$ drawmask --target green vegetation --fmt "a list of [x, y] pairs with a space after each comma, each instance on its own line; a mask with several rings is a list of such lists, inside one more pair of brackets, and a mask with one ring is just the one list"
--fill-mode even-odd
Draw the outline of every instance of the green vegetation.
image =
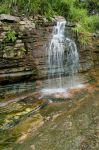
[[7, 14], [11, 13], [10, 12], [10, 8], [9, 10], [8, 5], [5, 4], [7, 3], [2, 3], [4, 4], [0, 5], [0, 14], [4, 14], [2, 13]]
[[10, 41], [14, 43], [16, 41], [17, 37], [16, 36], [16, 32], [13, 30], [9, 30], [6, 34], [6, 39], [4, 40], [9, 41]]
[[83, 32], [85, 33], [90, 32], [97, 32], [95, 31], [99, 30], [99, 17], [98, 13], [99, 7], [99, 1], [97, 0], [60, 0], [28, 0], [30, 1], [22, 0], [1, 0], [0, 3], [0, 13], [9, 13], [15, 15], [17, 15], [16, 14], [21, 16], [23, 14], [28, 15], [26, 16], [33, 15], [34, 18], [37, 14], [43, 15], [49, 18], [55, 15], [61, 15], [65, 17], [66, 19], [71, 21], [77, 24], [77, 25], [74, 30], [80, 33]]

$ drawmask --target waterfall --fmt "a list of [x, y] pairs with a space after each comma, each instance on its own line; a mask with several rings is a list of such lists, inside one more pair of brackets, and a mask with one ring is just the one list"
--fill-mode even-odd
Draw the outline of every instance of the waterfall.
[[[65, 20], [62, 20], [58, 21], [56, 26], [53, 27], [52, 37], [49, 43], [47, 48], [48, 58], [47, 62], [48, 74], [48, 84], [46, 88], [42, 90], [44, 91], [42, 92], [50, 93], [61, 92], [65, 92], [67, 88], [71, 88], [72, 87], [76, 85], [74, 84], [77, 84], [75, 80], [75, 74], [78, 72], [79, 68], [79, 56], [78, 52], [77, 47], [74, 41], [68, 37], [65, 32], [66, 21]], [[64, 78], [68, 75], [68, 79]]]
[[76, 44], [75, 42], [67, 37], [66, 38], [65, 43], [66, 45], [67, 53], [66, 57], [67, 55], [66, 69], [65, 73], [69, 75], [69, 87], [72, 88], [79, 85], [79, 83], [77, 83], [75, 76], [75, 75], [79, 70], [80, 66], [79, 61], [79, 56]]
[[[65, 27], [66, 21], [60, 21], [62, 22], [57, 22], [57, 25], [54, 27], [51, 41], [50, 40], [48, 51], [48, 76], [49, 80], [51, 77], [52, 79], [56, 77], [60, 78], [59, 79], [58, 89], [59, 88], [63, 87], [62, 86], [62, 74], [64, 74], [64, 45], [65, 37], [64, 33], [65, 31]], [[51, 83], [49, 83], [50, 85], [51, 87]]]
[[79, 66], [79, 56], [76, 44], [75, 43], [75, 42], [68, 38], [66, 38], [66, 42], [64, 43], [66, 43], [67, 55], [67, 66], [68, 74], [71, 75], [72, 75], [78, 72], [80, 64]]

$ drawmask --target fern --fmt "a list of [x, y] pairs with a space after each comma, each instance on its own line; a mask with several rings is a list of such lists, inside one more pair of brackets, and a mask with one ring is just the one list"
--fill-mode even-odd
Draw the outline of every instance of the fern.
[[13, 30], [11, 30], [7, 32], [6, 37], [7, 42], [8, 41], [15, 42], [17, 38], [16, 36], [16, 32]]

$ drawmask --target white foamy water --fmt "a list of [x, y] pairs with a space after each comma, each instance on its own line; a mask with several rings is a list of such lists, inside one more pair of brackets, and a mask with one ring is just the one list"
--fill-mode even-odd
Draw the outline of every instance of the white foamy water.
[[[79, 56], [78, 52], [77, 47], [74, 41], [68, 37], [67, 36], [65, 33], [65, 29], [66, 21], [62, 19], [63, 20], [58, 21], [56, 26], [53, 27], [52, 37], [47, 48], [48, 58], [47, 62], [48, 74], [48, 79], [49, 80], [45, 81], [44, 88], [40, 91], [44, 94], [50, 94], [59, 93], [63, 93], [68, 91], [68, 89], [73, 88], [79, 88], [83, 87], [83, 85], [79, 83], [80, 82], [76, 80], [75, 75], [78, 72], [79, 68]], [[64, 77], [68, 75], [68, 79], [64, 78]]]
[[46, 95], [47, 94], [48, 95], [56, 93], [62, 93], [67, 92], [66, 89], [62, 88], [58, 88], [54, 89], [53, 88], [49, 89], [50, 88], [46, 89], [48, 88], [44, 89], [42, 89], [42, 93]]
[[[65, 31], [65, 27], [66, 21], [64, 20], [65, 21], [57, 22], [57, 25], [53, 28], [53, 32], [51, 41], [50, 41], [48, 49], [47, 47], [48, 55], [48, 76], [49, 80], [51, 78], [55, 78], [56, 75], [59, 79], [59, 83], [58, 88], [61, 88], [62, 81], [61, 77], [64, 72], [64, 66], [63, 68], [64, 58], [64, 45], [65, 37], [64, 33]], [[51, 86], [51, 83], [49, 83], [49, 86]]]

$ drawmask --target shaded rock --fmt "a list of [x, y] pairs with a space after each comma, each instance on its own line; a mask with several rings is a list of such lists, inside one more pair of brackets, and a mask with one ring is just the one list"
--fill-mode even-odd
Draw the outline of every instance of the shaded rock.
[[36, 82], [36, 87], [41, 87], [42, 83], [42, 81], [38, 80]]
[[93, 33], [93, 37], [99, 38], [99, 31], [95, 32], [97, 33]]
[[19, 22], [20, 18], [19, 20], [19, 17], [12, 16], [7, 14], [1, 14], [0, 17], [0, 21], [2, 21], [6, 22], [4, 21], [9, 22]]
[[75, 27], [75, 24], [71, 22], [67, 22], [66, 25], [68, 27]]
[[0, 20], [0, 25], [2, 25], [2, 22]]
[[32, 75], [33, 77], [34, 71], [30, 69], [29, 71], [24, 71], [24, 70], [21, 72], [14, 72], [8, 73], [0, 74], [0, 83], [10, 83], [8, 82], [12, 83], [18, 81], [24, 80], [31, 77]]

